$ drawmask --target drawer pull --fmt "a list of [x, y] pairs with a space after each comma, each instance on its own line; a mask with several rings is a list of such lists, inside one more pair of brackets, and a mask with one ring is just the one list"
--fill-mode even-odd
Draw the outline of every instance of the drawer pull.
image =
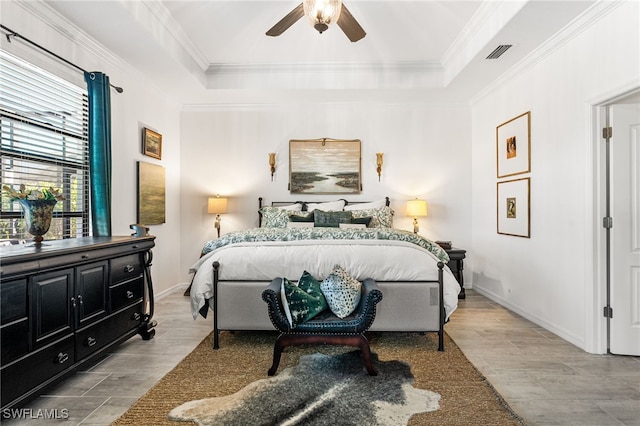
[[86, 341], [86, 345], [89, 347], [90, 347], [94, 346], [97, 342], [97, 340], [96, 339], [92, 337], [88, 337]]
[[127, 273], [131, 273], [135, 270], [134, 266], [130, 265], [126, 265], [124, 269], [125, 272]]
[[89, 255], [85, 254], [81, 255], [81, 258], [84, 259], [88, 259], [89, 257]]
[[132, 248], [132, 249], [136, 249], [139, 247], [137, 245], [133, 245]]
[[134, 293], [132, 291], [128, 290], [127, 289], [126, 295], [128, 299], [132, 299], [134, 297]]
[[141, 314], [137, 312], [133, 314], [132, 318], [137, 321], [139, 321], [141, 318]]
[[62, 364], [69, 360], [69, 355], [66, 353], [61, 352], [56, 356], [55, 363], [60, 364]]

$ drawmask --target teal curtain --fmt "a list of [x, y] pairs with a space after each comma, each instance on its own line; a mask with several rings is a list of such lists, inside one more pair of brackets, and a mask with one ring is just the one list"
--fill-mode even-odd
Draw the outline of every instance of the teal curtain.
[[84, 72], [88, 88], [89, 110], [89, 144], [90, 186], [90, 205], [92, 229], [92, 236], [111, 236], [111, 170], [112, 166], [111, 145], [110, 85], [108, 76], [99, 72]]

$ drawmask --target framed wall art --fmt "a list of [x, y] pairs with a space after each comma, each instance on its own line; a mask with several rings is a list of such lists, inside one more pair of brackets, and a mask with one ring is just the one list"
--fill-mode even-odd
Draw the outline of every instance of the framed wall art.
[[500, 178], [530, 172], [530, 111], [514, 118], [500, 125], [496, 128], [497, 162], [497, 177]]
[[530, 238], [530, 178], [521, 178], [519, 179], [497, 182], [497, 233], [500, 234]]
[[147, 128], [143, 128], [143, 154], [157, 159], [162, 159], [162, 135], [158, 133]]
[[138, 161], [137, 164], [137, 223], [147, 225], [155, 225], [165, 223], [165, 168], [159, 165]]
[[290, 193], [325, 194], [355, 194], [361, 192], [361, 140], [341, 140], [324, 138], [311, 140], [290, 140], [289, 148], [290, 160]]

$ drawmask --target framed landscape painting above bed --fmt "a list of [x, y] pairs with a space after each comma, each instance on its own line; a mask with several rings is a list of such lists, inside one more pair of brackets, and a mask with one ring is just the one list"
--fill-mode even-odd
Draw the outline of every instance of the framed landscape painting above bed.
[[290, 193], [327, 194], [355, 194], [361, 192], [361, 140], [341, 140], [324, 138], [311, 140], [290, 140], [289, 148], [290, 158]]

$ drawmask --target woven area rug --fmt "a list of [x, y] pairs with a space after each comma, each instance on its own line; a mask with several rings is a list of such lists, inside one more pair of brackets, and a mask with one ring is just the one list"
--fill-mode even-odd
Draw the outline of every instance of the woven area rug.
[[[375, 377], [368, 376], [354, 348], [314, 345], [290, 347], [284, 351], [276, 377], [268, 378], [266, 372], [271, 365], [273, 344], [277, 336], [276, 332], [222, 332], [219, 350], [212, 350], [212, 336], [207, 337], [201, 344], [124, 414], [114, 425], [185, 425], [190, 423], [171, 421], [168, 416], [170, 411], [190, 401], [215, 398], [219, 401], [229, 401], [269, 382], [285, 379], [308, 363], [318, 359], [328, 364], [346, 361], [351, 374], [361, 383], [379, 381], [395, 369], [407, 375], [406, 383], [397, 386], [417, 395], [415, 412], [406, 425], [519, 425], [523, 424], [485, 379], [470, 363], [451, 339], [445, 335], [445, 352], [437, 352], [437, 334], [371, 332], [367, 334], [374, 357], [374, 365], [381, 373]], [[398, 403], [400, 396], [388, 395], [377, 406], [388, 408], [387, 417], [394, 416], [396, 420], [406, 414], [399, 413], [391, 406]], [[265, 399], [273, 404], [296, 399], [291, 397], [293, 390], [284, 388]], [[352, 424], [385, 424], [370, 415], [366, 418], [354, 419]], [[251, 424], [279, 424], [271, 419], [261, 416]], [[367, 389], [362, 391], [362, 398], [376, 398], [376, 389]], [[246, 422], [246, 418], [237, 422], [231, 418], [225, 423], [217, 419], [210, 424], [242, 424]], [[394, 392], [395, 386], [383, 388], [382, 393]], [[329, 424], [350, 424], [330, 419]], [[325, 370], [331, 369], [331, 365], [323, 365]], [[309, 424], [303, 421], [291, 424]]]

